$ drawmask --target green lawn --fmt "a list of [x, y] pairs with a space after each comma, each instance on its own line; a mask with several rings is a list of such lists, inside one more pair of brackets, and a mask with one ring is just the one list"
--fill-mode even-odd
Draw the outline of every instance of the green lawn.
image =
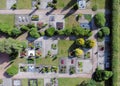
[[[104, 9], [105, 7], [109, 8], [108, 3], [109, 5], [109, 0], [91, 0], [91, 7], [95, 5], [99, 6], [98, 7], [98, 9]], [[106, 3], [107, 3], [107, 4], [106, 5]]]
[[42, 79], [38, 79], [38, 86], [44, 86], [44, 80]]
[[71, 29], [75, 26], [79, 26], [79, 24], [76, 20], [76, 19], [75, 15], [72, 15], [66, 18], [65, 19], [65, 29]]
[[28, 86], [28, 79], [22, 79], [22, 86]]
[[18, 0], [17, 3], [17, 8], [20, 9], [31, 9], [32, 1], [33, 0]]
[[59, 40], [58, 45], [58, 49], [59, 47], [58, 52], [59, 57], [67, 57], [68, 55], [68, 51], [71, 46], [74, 42], [75, 41], [65, 40]]
[[78, 84], [79, 84], [85, 80], [89, 80], [89, 78], [58, 78], [58, 82], [59, 86], [78, 86]]
[[6, 7], [6, 0], [0, 0], [0, 9], [5, 9]]
[[75, 1], [76, 0], [58, 0], [57, 4], [57, 8], [60, 8], [65, 9], [63, 8], [67, 9], [70, 8], [74, 5]]
[[14, 15], [10, 14], [5, 14], [7, 15], [3, 14], [5, 15], [0, 14], [0, 23], [5, 23], [9, 25], [11, 27], [15, 26], [14, 25], [14, 21], [15, 19]]
[[59, 40], [58, 45], [58, 58], [55, 60], [54, 61], [52, 57], [42, 58], [37, 58], [36, 60], [36, 64], [38, 65], [42, 64], [45, 65], [49, 65], [58, 66], [59, 62], [59, 59], [62, 57], [67, 57], [68, 55], [68, 51], [70, 47], [73, 43], [75, 41], [65, 40]]

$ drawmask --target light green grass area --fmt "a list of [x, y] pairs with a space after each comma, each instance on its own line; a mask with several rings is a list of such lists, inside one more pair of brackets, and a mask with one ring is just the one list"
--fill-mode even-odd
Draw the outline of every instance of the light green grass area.
[[58, 49], [59, 47], [58, 52], [59, 57], [67, 57], [68, 55], [68, 53], [69, 49], [74, 42], [75, 41], [67, 40], [59, 40], [58, 45]]
[[33, 0], [17, 0], [17, 9], [31, 9], [32, 1]]
[[5, 9], [6, 7], [6, 0], [0, 0], [0, 9]]
[[58, 58], [55, 60], [54, 61], [52, 57], [42, 58], [38, 58], [36, 59], [36, 63], [39, 67], [40, 64], [45, 65], [47, 65], [58, 66], [60, 58], [67, 57], [68, 55], [68, 51], [70, 47], [73, 43], [75, 41], [65, 40], [59, 40], [58, 45]]
[[22, 82], [22, 86], [28, 86], [28, 79], [22, 79], [21, 82]]
[[38, 79], [38, 86], [44, 86], [44, 80], [42, 79]]
[[8, 24], [11, 28], [14, 26], [14, 22], [16, 21], [14, 21], [15, 19], [14, 15], [10, 14], [5, 14], [7, 15], [3, 14], [5, 15], [0, 14], [0, 23], [4, 23]]
[[65, 29], [71, 29], [76, 26], [79, 26], [79, 22], [76, 21], [76, 16], [74, 15], [72, 15], [66, 18], [65, 19]]
[[73, 6], [75, 2], [75, 0], [58, 0], [57, 4], [57, 8], [63, 8], [61, 9], [67, 8], [68, 9], [72, 7], [73, 7]]
[[58, 82], [59, 86], [77, 86], [82, 82], [85, 80], [89, 80], [89, 78], [58, 78], [58, 80], [59, 84]]
[[110, 0], [91, 0], [91, 7], [95, 5], [99, 6], [98, 7], [98, 9], [103, 9], [107, 7], [108, 8], [110, 7], [108, 5]]

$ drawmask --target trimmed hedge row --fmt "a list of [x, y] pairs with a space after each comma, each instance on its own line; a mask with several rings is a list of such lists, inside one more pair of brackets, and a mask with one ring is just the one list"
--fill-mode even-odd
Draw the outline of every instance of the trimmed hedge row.
[[119, 84], [120, 78], [119, 79], [120, 75], [120, 69], [119, 64], [120, 66], [119, 58], [120, 60], [120, 55], [118, 54], [120, 54], [119, 50], [120, 46], [119, 44], [120, 40], [119, 36], [120, 38], [120, 34], [119, 30], [120, 32], [119, 21], [120, 17], [118, 16], [120, 15], [119, 11], [120, 5], [119, 6], [120, 0], [112, 0], [111, 4], [112, 2], [112, 69], [113, 73], [112, 82], [112, 86], [120, 86], [120, 82]]

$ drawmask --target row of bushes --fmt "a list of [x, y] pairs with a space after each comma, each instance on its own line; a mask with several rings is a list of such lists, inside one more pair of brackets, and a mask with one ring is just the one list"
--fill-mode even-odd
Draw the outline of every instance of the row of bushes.
[[119, 5], [120, 1], [120, 0], [112, 0], [111, 4], [112, 2], [112, 69], [114, 76], [113, 74], [112, 81], [112, 86], [120, 86], [119, 79], [120, 81], [119, 75], [120, 77], [120, 73], [118, 72], [120, 72], [119, 67], [120, 69], [119, 65], [120, 67], [119, 62], [120, 57], [119, 52], [120, 54], [119, 49], [120, 48], [119, 45], [120, 40], [119, 42], [120, 37], [119, 39], [120, 29], [119, 22], [120, 16], [119, 18], [120, 12], [119, 14], [120, 3]]

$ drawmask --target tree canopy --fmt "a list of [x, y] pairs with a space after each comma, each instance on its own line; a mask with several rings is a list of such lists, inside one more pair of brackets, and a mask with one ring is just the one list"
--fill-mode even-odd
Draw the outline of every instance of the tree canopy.
[[106, 21], [104, 13], [97, 13], [94, 18], [94, 21], [97, 27], [101, 27], [105, 26]]
[[21, 42], [17, 40], [11, 39], [13, 38], [9, 38], [7, 39], [1, 39], [0, 42], [0, 52], [3, 53], [11, 54], [12, 53], [17, 52], [25, 48], [26, 48], [27, 45], [25, 41], [21, 41]]
[[31, 28], [30, 32], [29, 33], [31, 37], [35, 38], [39, 38], [40, 36], [40, 35], [37, 30], [37, 28]]

